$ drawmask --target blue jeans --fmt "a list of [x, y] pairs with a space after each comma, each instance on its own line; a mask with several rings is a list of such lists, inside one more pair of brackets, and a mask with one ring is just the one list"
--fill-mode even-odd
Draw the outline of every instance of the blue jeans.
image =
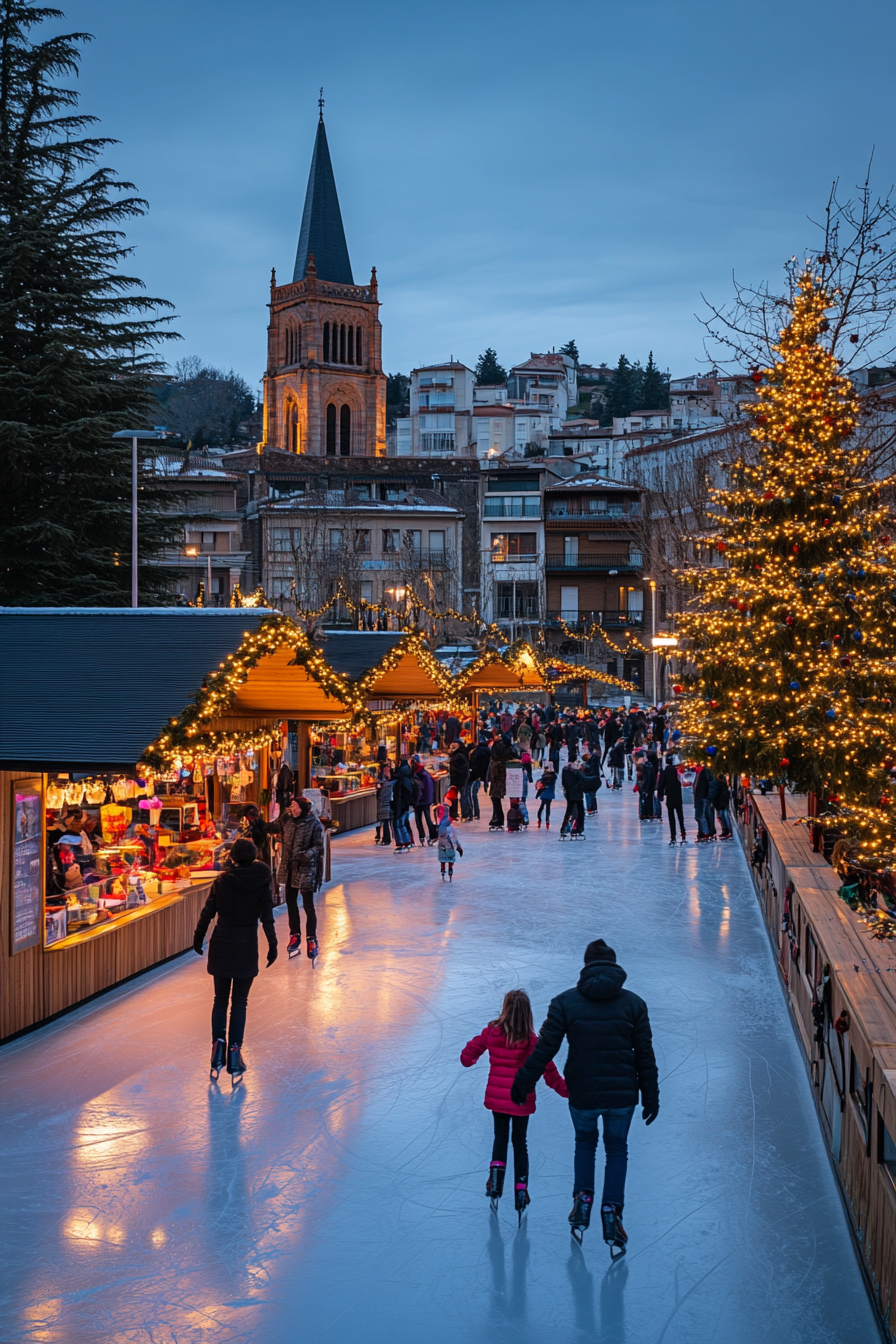
[[404, 845], [412, 843], [412, 839], [409, 821], [410, 813], [410, 809], [405, 809], [400, 815], [395, 816], [395, 836], [397, 844]]
[[728, 809], [719, 808], [715, 810], [721, 824], [723, 834], [730, 834], [732, 829]]
[[597, 800], [595, 792], [585, 793], [585, 802], [586, 808], [589, 813], [594, 813], [597, 809]]
[[473, 811], [473, 815], [476, 820], [480, 817], [479, 800], [479, 794], [482, 782], [479, 778], [471, 782], [470, 789], [471, 804]]
[[602, 1119], [606, 1159], [602, 1201], [623, 1205], [628, 1153], [627, 1138], [635, 1107], [609, 1108], [581, 1111], [570, 1104], [569, 1108], [575, 1131], [574, 1195], [582, 1190], [595, 1191], [596, 1150], [598, 1141], [598, 1120]]
[[707, 814], [710, 806], [706, 798], [696, 799], [694, 804], [695, 814], [695, 818], [699, 837], [710, 833], [710, 822]]

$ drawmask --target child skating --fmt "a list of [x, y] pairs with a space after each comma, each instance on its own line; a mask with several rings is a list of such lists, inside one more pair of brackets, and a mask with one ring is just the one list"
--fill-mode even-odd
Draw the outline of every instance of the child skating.
[[436, 811], [438, 826], [437, 854], [440, 862], [442, 880], [446, 879], [446, 868], [449, 883], [453, 880], [453, 868], [458, 854], [463, 857], [463, 850], [459, 842], [451, 820], [449, 808], [443, 804]]
[[[514, 990], [506, 994], [499, 1018], [490, 1022], [482, 1032], [467, 1043], [459, 1057], [463, 1066], [470, 1067], [488, 1050], [490, 1067], [484, 1104], [493, 1113], [494, 1141], [486, 1191], [495, 1212], [503, 1192], [509, 1141], [512, 1141], [514, 1156], [514, 1203], [519, 1220], [530, 1202], [528, 1190], [528, 1154], [526, 1138], [529, 1117], [537, 1109], [534, 1089], [519, 1106], [511, 1100], [510, 1089], [517, 1071], [527, 1060], [538, 1038], [535, 1034], [530, 999], [524, 990]], [[544, 1070], [544, 1081], [563, 1098], [568, 1096], [566, 1083], [552, 1062]]]

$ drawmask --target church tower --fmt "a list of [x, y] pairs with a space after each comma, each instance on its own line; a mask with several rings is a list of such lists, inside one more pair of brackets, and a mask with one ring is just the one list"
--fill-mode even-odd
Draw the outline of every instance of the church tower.
[[325, 457], [385, 456], [386, 379], [381, 364], [381, 332], [375, 267], [368, 286], [354, 283], [325, 129], [322, 101], [304, 206], [292, 283], [278, 286], [272, 271], [267, 371], [264, 380], [264, 443], [269, 448]]

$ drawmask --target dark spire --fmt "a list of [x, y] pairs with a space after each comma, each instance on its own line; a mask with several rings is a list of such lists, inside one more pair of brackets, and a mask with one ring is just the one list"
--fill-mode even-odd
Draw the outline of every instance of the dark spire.
[[293, 280], [303, 280], [307, 275], [309, 256], [314, 255], [318, 279], [339, 283], [354, 284], [323, 119], [322, 89], [319, 101], [320, 116], [306, 193]]

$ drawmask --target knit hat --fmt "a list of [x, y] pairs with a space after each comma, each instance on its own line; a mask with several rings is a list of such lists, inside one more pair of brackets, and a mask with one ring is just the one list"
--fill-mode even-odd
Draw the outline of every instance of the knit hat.
[[616, 963], [616, 952], [602, 939], [598, 939], [589, 943], [585, 950], [584, 961], [585, 965], [595, 962], [603, 962]]

